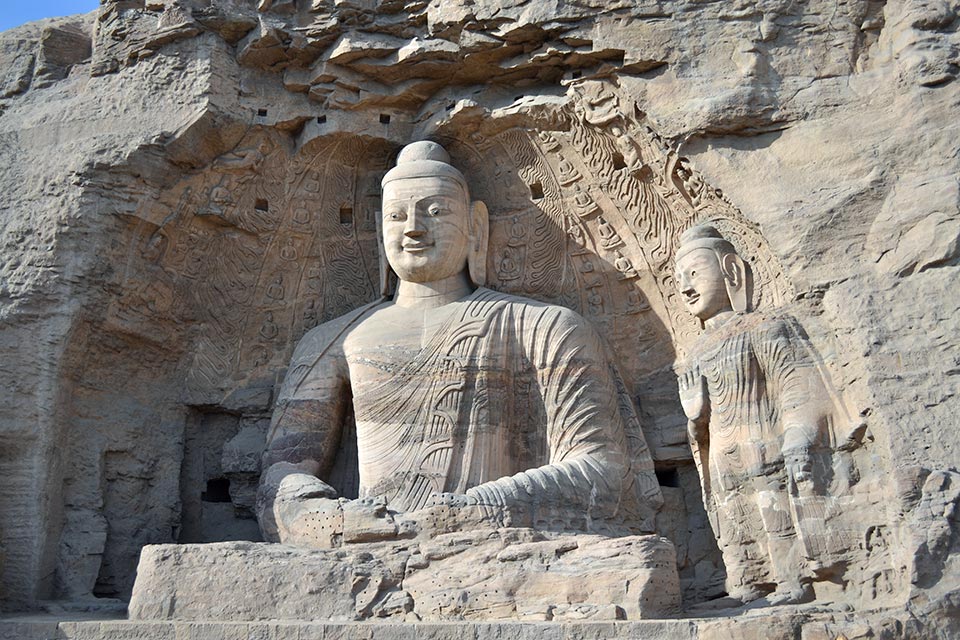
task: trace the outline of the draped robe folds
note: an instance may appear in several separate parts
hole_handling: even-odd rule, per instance
[[[651,531],[653,516],[661,500],[651,461],[630,402],[616,371],[608,362],[600,339],[583,319],[570,310],[480,288],[460,301],[425,311],[382,304],[314,329],[299,344],[275,412],[265,463],[317,460],[321,479],[330,471],[351,391],[356,424],[361,496],[383,496],[394,511],[413,511],[427,506],[434,493],[467,494],[479,503],[526,515],[534,525],[597,531],[620,526],[623,532]],[[422,326],[403,326],[422,316]]]
[[[802,571],[795,561],[789,561],[780,542],[800,538],[803,556],[824,555],[815,548],[822,543],[822,499],[815,496],[801,496],[786,471],[784,451],[801,443],[809,452],[814,462],[813,474],[821,494],[831,474],[829,456],[833,443],[834,402],[810,348],[792,318],[753,313],[736,316],[701,338],[694,348],[691,362],[705,379],[710,418],[706,439],[693,443],[704,492],[704,502],[727,566],[728,580],[734,587],[782,582],[784,573]]]

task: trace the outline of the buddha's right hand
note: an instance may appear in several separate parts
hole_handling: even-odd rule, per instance
[[[341,545],[343,530],[343,517],[341,499],[312,498],[298,501],[287,501],[275,503],[278,538],[281,543],[314,548],[334,548]]]
[[[389,541],[404,537],[411,537],[414,533],[406,529],[402,520],[398,522],[387,508],[385,499],[381,497],[367,497],[350,500],[349,499],[311,498],[281,501],[278,508],[279,536],[280,542],[290,544],[315,548],[335,548],[347,544]]]
[[[277,537],[281,543],[318,548],[331,548],[339,545],[343,529],[342,500],[337,499],[335,490],[317,477],[307,473],[289,473],[279,481],[272,506],[277,526]]]

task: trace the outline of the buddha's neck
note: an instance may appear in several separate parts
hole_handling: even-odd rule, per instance
[[[474,289],[465,270],[455,275],[436,281],[424,283],[417,283],[406,281],[400,281],[394,301],[399,307],[416,308],[434,308],[443,306],[461,299],[471,294]]]
[[[727,322],[735,314],[733,310],[725,310],[708,319],[704,323],[705,330],[710,331],[718,328]]]

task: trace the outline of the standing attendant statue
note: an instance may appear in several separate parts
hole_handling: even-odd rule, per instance
[[[824,521],[827,488],[833,479],[832,439],[835,404],[812,349],[793,318],[750,312],[750,268],[713,226],[698,225],[683,233],[675,259],[676,282],[686,308],[703,323],[704,332],[695,345],[687,362],[678,367],[680,399],[688,421],[689,435],[701,481],[705,505],[726,566],[728,595],[738,603],[781,604],[805,602],[814,598],[812,583],[828,571],[829,540]]]

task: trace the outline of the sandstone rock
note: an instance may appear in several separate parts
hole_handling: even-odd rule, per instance
[[[129,608],[131,620],[220,620],[225,621],[292,620],[343,621],[373,617],[406,620],[620,620],[676,614],[681,594],[672,568],[676,561],[671,543],[650,535],[607,540],[598,536],[545,537],[530,530],[503,530],[493,533],[447,534],[428,544],[352,544],[337,550],[310,550],[276,544],[226,543],[203,545],[161,545],[145,547],[138,569],[138,580]]]
[[[69,23],[62,26],[49,27],[44,30],[40,40],[40,49],[35,72],[42,83],[49,83],[61,79],[66,76],[72,66],[89,58],[91,51],[91,45],[90,34],[83,28],[87,25]]]
[[[0,595],[3,609],[35,608],[42,599],[129,595],[141,546],[176,542],[195,512],[182,507],[207,492],[207,475],[182,471],[198,460],[218,460],[243,424],[269,417],[260,400],[274,391],[296,340],[313,326],[376,298],[376,187],[393,151],[414,139],[435,137],[477,178],[472,187],[491,209],[491,287],[580,310],[610,343],[663,484],[674,491],[660,531],[674,540],[689,600],[717,595],[703,586],[723,572],[706,529],[671,366],[699,334],[673,297],[670,262],[679,232],[705,215],[741,230],[773,302],[785,304],[803,326],[857,424],[858,493],[841,508],[876,525],[851,532],[860,540],[848,581],[821,598],[856,609],[848,613],[778,613],[709,622],[717,635],[780,630],[789,635],[947,637],[956,634],[955,470],[960,447],[954,435],[958,402],[956,189],[957,23],[956,2],[697,3],[681,7],[648,2],[562,5],[506,1],[420,3],[325,2],[275,3],[107,0],[96,14],[23,26],[0,35],[0,179],[5,195],[0,226],[0,381],[7,401],[0,404]],[[324,63],[339,37],[359,33],[403,43],[436,41],[444,59],[358,58],[342,65]],[[614,229],[636,278],[620,279],[617,255],[600,245],[600,217]],[[555,609],[555,616],[619,615],[569,604]],[[562,626],[551,625],[488,633],[563,634]],[[235,160],[255,157],[265,143],[257,171],[240,171]],[[408,606],[402,594],[383,602],[394,618]],[[231,514],[222,531],[235,530],[234,504],[206,503]],[[171,624],[130,633],[175,634]],[[113,622],[103,632],[128,633]]]

